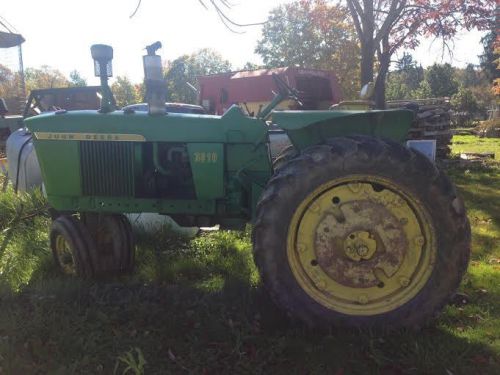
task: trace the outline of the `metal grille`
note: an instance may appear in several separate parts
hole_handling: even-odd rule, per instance
[[[107,196],[134,196],[133,149],[133,142],[81,141],[80,144],[80,158],[83,195]]]

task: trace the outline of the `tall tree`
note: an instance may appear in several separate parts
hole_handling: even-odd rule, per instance
[[[433,36],[443,40],[443,49],[461,28],[487,30],[491,30],[495,20],[495,5],[493,1],[475,0],[346,0],[350,12],[361,44],[361,83],[364,84],[374,80],[374,69],[375,56],[378,63],[375,84],[375,99],[378,107],[383,108],[385,104],[385,82],[393,54],[402,47],[413,48],[417,46],[421,38],[427,36]]]
[[[396,99],[408,99],[413,97],[415,90],[418,89],[424,78],[424,70],[420,64],[419,66],[410,54],[404,53],[400,59],[396,61],[396,69],[388,74],[386,86],[386,93],[387,99],[393,100]]]
[[[339,80],[344,97],[350,98],[356,97],[359,90],[359,84],[357,70],[359,66],[359,47],[354,28],[348,21],[349,11],[343,6],[329,4],[326,0],[299,0],[291,3],[279,6],[271,11],[267,23],[263,26],[262,39],[258,42],[255,52],[259,54],[267,67],[295,66],[311,68],[334,70]]]
[[[483,54],[480,55],[481,68],[482,68],[490,82],[500,77],[500,71],[497,67],[496,61],[499,57],[498,53],[495,50],[495,46],[500,44],[498,40],[496,30],[492,30],[492,31],[482,38],[481,41],[483,45]]]
[[[231,65],[229,61],[224,59],[218,52],[210,49],[202,49],[192,54],[182,56],[167,64],[166,69],[165,77],[168,87],[167,100],[172,102],[197,103],[197,93],[187,84],[190,84],[196,87],[198,84],[197,77],[203,75],[222,73],[231,71]]]
[[[455,70],[450,64],[446,63],[447,64],[434,64],[426,70],[425,75],[425,80],[429,85],[432,97],[450,97],[457,93],[459,88],[459,84],[455,77]]]
[[[111,90],[115,98],[117,107],[120,108],[127,105],[137,103],[141,101],[139,94],[136,89],[136,88],[127,77],[123,76],[118,76],[111,86]]]

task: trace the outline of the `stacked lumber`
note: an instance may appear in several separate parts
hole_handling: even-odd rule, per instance
[[[387,102],[387,107],[392,109],[399,108],[404,108],[413,110],[417,115],[408,135],[408,139],[435,139],[437,147],[436,154],[439,158],[444,158],[448,156],[450,152],[450,147],[452,136],[451,125],[450,104],[448,98],[432,98],[428,99],[391,101]]]

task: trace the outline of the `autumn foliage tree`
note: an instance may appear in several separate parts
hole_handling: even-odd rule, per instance
[[[27,68],[25,71],[26,88],[27,92],[29,92],[34,89],[58,88],[67,87],[71,84],[68,79],[63,73],[58,70],[46,65],[44,65],[39,68]]]
[[[345,7],[331,4],[325,0],[299,0],[291,3],[279,6],[271,11],[267,21],[263,26],[262,37],[258,42],[255,52],[261,56],[265,65],[269,67],[296,66],[300,67],[333,70],[339,79],[342,92],[344,97],[356,97],[359,90],[359,48],[355,30],[349,19],[349,10]]]
[[[377,60],[377,68],[375,83],[375,100],[378,107],[383,108],[385,103],[385,82],[393,54],[400,48],[415,48],[423,37],[437,37],[443,42],[444,49],[460,29],[468,29],[491,30],[495,20],[495,5],[494,1],[474,0],[346,0],[352,18],[361,44],[361,83],[364,84],[374,80],[375,66]]]

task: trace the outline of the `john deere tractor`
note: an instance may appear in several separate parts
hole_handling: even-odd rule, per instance
[[[451,182],[426,156],[405,146],[405,138],[413,118],[412,112],[404,110],[370,111],[272,111],[281,100],[296,97],[297,92],[276,76],[277,94],[273,101],[255,117],[250,117],[235,105],[221,116],[169,113],[165,111],[160,57],[154,54],[159,45],[149,46],[144,60],[149,111],[115,110],[107,82],[111,72],[112,47],[95,44],[91,49],[103,94],[101,108],[96,111],[58,111],[33,117],[25,121],[32,133],[49,203],[56,212],[50,235],[50,242],[58,268],[69,274],[90,277],[130,272],[134,262],[134,241],[129,222],[123,214],[145,212],[169,215],[182,225],[208,226],[218,224],[223,228],[243,228],[246,223],[252,222],[254,256],[263,283],[276,303],[291,316],[323,329],[333,325],[388,328],[420,325],[440,310],[457,288],[469,261],[470,230],[463,204]],[[292,144],[273,163],[269,149],[270,116],[274,124],[285,131]]]

